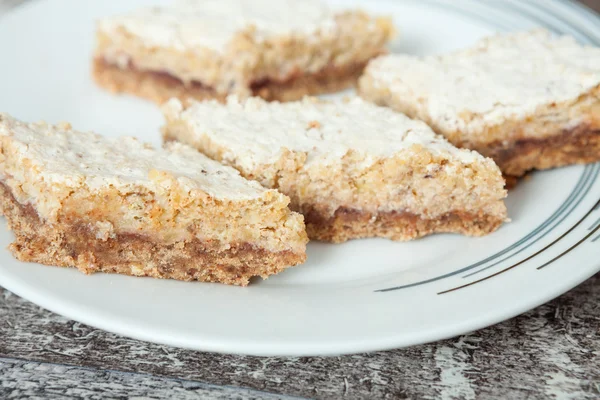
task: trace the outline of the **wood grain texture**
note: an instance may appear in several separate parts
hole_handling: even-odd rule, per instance
[[[304,397],[330,399],[343,397],[349,399],[372,398],[480,398],[504,396],[517,399],[546,398],[594,399],[600,396],[600,274],[556,300],[514,319],[471,334],[433,344],[392,351],[337,357],[266,358],[196,352],[142,342],[107,333],[56,315],[3,290],[0,298],[0,357],[142,374],[257,390],[264,392]]]
[[[579,0],[579,1],[587,6],[592,9],[598,12],[600,11],[600,0]]]
[[[110,398],[114,399],[149,398],[205,399],[210,400],[233,399],[257,399],[272,400],[282,397],[250,390],[241,390],[237,388],[223,387],[182,380],[169,379],[140,374],[130,374],[113,371],[101,371],[78,367],[46,363],[29,362],[20,360],[0,358],[0,398],[5,399],[25,398],[54,399],[74,398],[97,399]],[[284,397],[289,400],[296,399],[292,397]]]

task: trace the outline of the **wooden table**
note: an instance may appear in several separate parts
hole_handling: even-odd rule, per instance
[[[547,304],[511,320],[471,334],[433,344],[392,351],[339,357],[264,358],[196,352],[141,342],[105,332],[61,317],[0,289],[0,398],[151,398],[155,399],[182,398],[290,399],[295,397],[356,399],[363,398],[501,398],[524,399],[542,398],[587,399],[600,398],[600,273],[574,290]],[[0,11],[23,0],[0,0]],[[600,0],[584,0],[587,4],[600,10]]]

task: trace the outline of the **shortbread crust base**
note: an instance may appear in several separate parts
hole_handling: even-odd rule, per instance
[[[199,83],[185,84],[180,80],[166,73],[149,71],[141,71],[131,67],[124,69],[106,62],[102,59],[95,59],[93,66],[93,75],[97,84],[113,93],[127,93],[150,100],[156,103],[161,104],[172,98],[177,98],[184,103],[189,99],[199,100],[212,99],[224,101],[228,94],[218,93],[214,90]],[[363,62],[341,67],[328,67],[315,74],[294,76],[284,82],[270,81],[257,82],[251,86],[252,95],[259,96],[268,101],[291,101],[298,100],[307,95],[315,95],[336,92],[353,87],[356,83],[367,63]]]
[[[541,170],[575,164],[585,164],[600,161],[600,128],[590,128],[587,124],[582,124],[574,128],[563,131],[556,135],[539,138],[527,138],[472,148],[482,154],[493,159],[505,175],[516,177],[523,176],[528,170]]]
[[[478,214],[458,211],[446,214],[437,218],[429,219],[410,213],[396,211],[373,213],[347,208],[340,208],[331,216],[322,214],[315,210],[304,212],[307,232],[311,239],[337,243],[344,242],[351,239],[373,237],[382,237],[398,241],[407,241],[434,233],[458,233],[471,236],[483,236],[496,230],[506,220],[497,216],[482,213]]]
[[[250,278],[257,276],[264,278],[282,271],[288,267],[305,261],[305,254],[300,254],[290,251],[272,252],[249,243],[234,243],[227,249],[222,249],[218,245],[198,240],[168,244],[161,244],[148,237],[136,234],[120,234],[106,240],[98,239],[86,224],[49,224],[41,220],[32,206],[19,204],[5,185],[0,184],[0,210],[8,220],[9,228],[15,232],[15,242],[10,245],[10,249],[15,257],[22,261],[65,267],[75,267],[87,274],[103,272],[191,281],[217,282],[245,286],[249,283]]]

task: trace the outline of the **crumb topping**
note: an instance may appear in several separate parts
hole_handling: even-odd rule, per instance
[[[47,183],[64,185],[75,188],[84,184],[91,190],[112,186],[120,190],[126,190],[132,184],[141,184],[151,187],[159,185],[170,185],[171,180],[175,180],[185,190],[200,190],[217,199],[241,200],[251,198],[258,198],[264,195],[266,190],[256,183],[243,179],[235,169],[219,164],[188,146],[178,143],[167,144],[167,149],[156,149],[131,137],[124,137],[116,139],[108,138],[95,134],[74,131],[69,124],[50,125],[45,123],[27,123],[21,122],[5,114],[0,114],[0,140],[6,138],[10,140],[11,150],[16,153],[22,164],[30,166],[31,170]],[[0,164],[4,163],[4,157],[0,157]]]
[[[181,120],[199,137],[206,136],[213,142],[229,150],[225,157],[244,169],[249,169],[274,162],[284,150],[307,152],[306,165],[313,163],[335,163],[350,151],[360,154],[365,165],[370,165],[386,157],[393,156],[402,150],[413,152],[423,148],[437,155],[443,155],[467,163],[483,160],[482,156],[472,151],[457,149],[440,136],[435,134],[425,123],[411,119],[404,115],[354,97],[344,102],[327,102],[312,98],[306,98],[301,101],[284,103],[266,102],[259,98],[251,98],[243,101],[231,95],[225,105],[212,101],[193,104],[184,111],[180,101],[173,99],[162,108],[168,120]]]
[[[136,11],[126,15],[105,19],[100,22],[100,29],[106,32],[123,29],[143,39],[149,47],[154,46],[186,50],[203,47],[220,52],[239,32],[248,32],[258,41],[275,36],[295,33],[304,34],[311,34],[317,31],[326,31],[335,28],[334,14],[325,4],[318,0],[305,0],[301,1],[291,0],[180,0],[168,7],[152,7]]]
[[[535,113],[536,108],[564,102],[575,102],[581,95],[600,85],[600,48],[582,45],[569,36],[556,37],[546,30],[539,30],[489,37],[478,42],[471,48],[440,56],[417,57],[408,55],[389,55],[378,58],[369,64],[366,74],[376,88],[389,89],[393,96],[408,104],[421,117],[426,116],[444,131],[478,132],[487,126],[501,124],[506,120],[526,117]]]

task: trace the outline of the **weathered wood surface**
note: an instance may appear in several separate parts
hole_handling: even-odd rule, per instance
[[[163,398],[194,399],[201,398],[210,400],[227,399],[277,399],[282,397],[257,391],[210,385],[192,381],[169,379],[143,374],[130,374],[112,371],[103,371],[71,366],[0,358],[0,396],[4,399],[26,398],[55,399],[75,398],[98,399],[115,398],[119,399],[138,398]]]
[[[146,343],[104,332],[56,315],[5,291],[0,295],[0,351],[1,363],[14,365],[0,370],[0,398],[11,393],[9,387],[15,384],[15,373],[30,367],[29,380],[55,385],[87,385],[83,377],[106,381],[122,379],[123,386],[165,377],[171,386],[177,380],[207,383],[220,390],[219,385],[239,390],[239,396],[250,396],[248,389],[269,393],[314,398],[472,398],[501,397],[519,399],[547,398],[600,399],[600,273],[574,290],[547,304],[511,320],[466,336],[433,344],[392,351],[339,357],[269,358],[205,353]],[[81,367],[97,370],[84,372],[74,368],[70,378],[65,381],[60,373],[45,373],[44,366],[33,364],[17,364],[8,358]],[[121,389],[102,383],[106,396],[114,395],[118,397]],[[134,373],[125,379],[120,373]],[[111,371],[108,376],[101,371]]]

